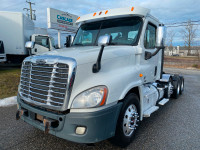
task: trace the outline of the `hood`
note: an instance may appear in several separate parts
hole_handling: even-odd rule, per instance
[[[51,51],[46,53],[40,54],[40,56],[50,55],[66,57],[74,58],[76,61],[78,66],[79,65],[94,62],[96,62],[100,49],[100,47],[98,46],[86,46],[82,47],[75,47],[59,49]],[[130,46],[108,46],[104,48],[104,51],[102,56],[102,60],[106,59],[110,59],[112,58],[125,56],[130,54],[130,51],[127,50],[134,47]]]

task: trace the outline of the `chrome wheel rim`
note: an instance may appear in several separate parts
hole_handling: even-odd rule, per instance
[[[173,92],[173,86],[171,82],[169,82],[168,89],[168,98],[170,98],[170,97]]]
[[[125,136],[131,136],[135,129],[136,129],[137,123],[139,121],[138,119],[139,115],[138,115],[136,106],[133,104],[131,104],[126,110],[124,115],[123,124],[123,131]]]

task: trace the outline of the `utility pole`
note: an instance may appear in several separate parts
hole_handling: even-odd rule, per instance
[[[30,12],[30,16],[31,20],[36,20],[35,13],[36,10],[34,10],[32,9],[32,5],[35,5],[35,3],[33,3],[30,1],[25,0],[27,1],[25,2],[29,4],[29,8],[23,8],[23,10],[27,10],[27,13],[29,11]],[[34,11],[34,15],[33,17],[33,13]]]

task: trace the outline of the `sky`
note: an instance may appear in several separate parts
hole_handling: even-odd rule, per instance
[[[188,21],[189,19],[193,21],[200,20],[200,10],[199,8],[200,4],[200,0],[55,0],[31,0],[31,2],[34,2],[33,9],[37,10],[36,11],[36,15],[37,19],[34,24],[38,27],[47,28],[47,9],[48,7],[57,9],[81,16],[82,15],[95,12],[97,11],[110,9],[115,8],[125,7],[140,6],[151,9],[151,14],[167,25],[168,24]],[[9,11],[22,12],[26,13],[26,11],[23,11],[23,8],[29,7],[25,0],[0,0],[0,11]],[[180,45],[184,45],[182,36],[180,32],[183,27],[171,27],[167,30],[173,30],[176,34],[173,43],[174,46]],[[200,39],[198,35],[197,36],[195,44],[200,45]]]

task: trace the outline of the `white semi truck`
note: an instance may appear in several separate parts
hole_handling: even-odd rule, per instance
[[[4,45],[4,49],[7,59],[8,62],[18,63],[22,62],[24,58],[30,55],[30,52],[34,52],[32,53],[34,54],[46,51],[44,52],[46,52],[54,49],[52,44],[51,46],[52,40],[51,36],[45,35],[41,35],[35,34],[35,29],[34,22],[24,15],[23,13],[19,12],[7,12],[1,11],[0,14],[0,40],[3,41]],[[26,48],[25,47],[25,43],[31,40],[36,43],[36,47],[34,48],[30,51]],[[39,31],[38,29],[37,32]]]
[[[16,119],[21,119],[37,128],[61,138],[80,143],[95,143],[110,138],[112,142],[122,147],[127,146],[132,140],[138,127],[140,121],[145,117],[150,117],[150,115],[164,105],[172,98],[176,98],[183,93],[184,87],[184,78],[179,75],[167,74],[163,72],[164,41],[165,29],[164,25],[157,19],[150,14],[150,10],[142,7],[129,7],[102,11],[87,15],[78,18],[77,22],[80,26],[71,47],[53,51],[37,56],[32,56],[25,59],[22,66],[21,77],[17,98],[18,104],[18,109],[16,115]],[[32,44],[28,42],[27,47],[32,48]]]

